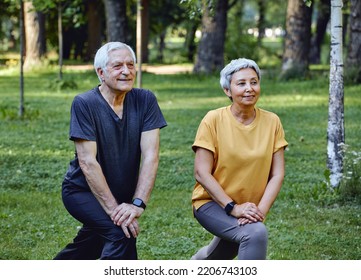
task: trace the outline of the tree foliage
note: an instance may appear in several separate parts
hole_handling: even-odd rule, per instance
[[[283,47],[288,37],[268,38],[270,37],[261,38],[264,30],[278,28],[285,30],[287,21],[286,19],[287,1],[281,0],[258,1],[242,0],[229,0],[227,15],[227,27],[224,42],[223,58],[229,60],[238,56],[246,56],[260,61],[268,62],[272,61],[272,65],[280,65],[284,52]],[[103,0],[76,0],[72,1],[58,0],[31,0],[36,10],[46,12],[46,43],[49,51],[58,50],[57,23],[57,4],[62,4],[62,18],[64,41],[64,59],[80,59],[84,61],[89,61],[101,43],[109,39],[106,34],[105,10]],[[150,0],[149,5],[149,41],[151,62],[162,62],[165,54],[169,53],[168,36],[180,36],[185,41],[184,46],[174,57],[173,61],[179,57],[182,62],[187,59],[192,63],[194,55],[200,45],[199,37],[194,36],[200,34],[201,28],[200,21],[206,6],[209,16],[214,16],[217,12],[217,0]],[[18,26],[19,6],[18,1],[0,0],[0,19],[1,25],[0,36],[3,50],[18,48]],[[123,0],[126,5],[126,14],[121,17],[127,17],[127,42],[135,46],[136,0]],[[304,6],[312,4],[315,10],[314,14],[319,14],[318,5],[324,0],[299,0]],[[266,3],[264,18],[260,18],[260,3]],[[306,29],[308,22],[302,15],[300,20]],[[249,33],[250,29],[258,30],[259,37]],[[302,40],[295,40],[300,44],[306,42],[307,36],[301,36]],[[323,54],[328,47],[322,48],[324,62],[328,54]],[[309,47],[302,46],[305,52],[309,52]],[[349,31],[354,32],[358,29],[350,27]],[[355,46],[354,51],[358,48],[353,42],[349,47]],[[296,64],[303,65],[305,58]],[[267,43],[272,39],[272,47]],[[322,39],[317,42],[325,43]],[[357,34],[353,38],[361,37]],[[351,39],[351,34],[346,37]],[[258,39],[257,45],[254,38]],[[298,53],[294,48],[293,53]],[[317,64],[319,59],[314,60]],[[174,53],[173,48],[170,52]]]

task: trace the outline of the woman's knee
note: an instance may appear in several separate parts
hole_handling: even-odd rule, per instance
[[[259,222],[257,223],[244,225],[242,231],[243,229],[243,237],[240,241],[240,244],[238,252],[238,259],[259,260],[266,259],[268,236],[267,230],[263,223]]]
[[[243,238],[250,239],[251,239],[257,242],[264,243],[262,242],[267,242],[268,238],[268,232],[266,227],[262,222],[258,222],[256,223],[248,224],[243,226],[244,228],[242,229],[243,233]]]

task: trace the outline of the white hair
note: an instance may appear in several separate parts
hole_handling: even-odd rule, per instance
[[[257,75],[259,80],[261,79],[261,75],[260,70],[256,62],[250,59],[242,58],[237,58],[239,59],[232,60],[229,64],[224,67],[220,73],[220,84],[223,89],[229,89],[232,77],[232,75],[242,69],[251,68],[255,71]]]

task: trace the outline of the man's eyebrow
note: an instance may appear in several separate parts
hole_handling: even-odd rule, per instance
[[[116,61],[112,61],[108,64],[112,66],[120,64],[127,64],[134,63],[134,61],[132,60],[122,60],[124,61],[118,60],[114,60]]]

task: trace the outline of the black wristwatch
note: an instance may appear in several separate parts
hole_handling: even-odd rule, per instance
[[[145,211],[146,205],[142,200],[138,198],[134,198],[132,202],[132,204],[138,207],[140,207],[144,209]]]
[[[230,202],[226,205],[224,209],[227,215],[230,216],[231,213],[233,209],[236,204],[233,200],[232,202]]]

